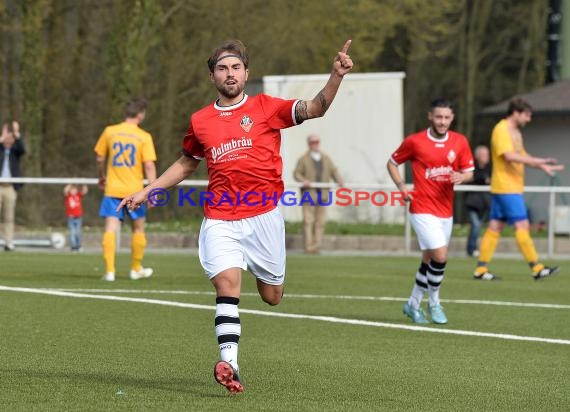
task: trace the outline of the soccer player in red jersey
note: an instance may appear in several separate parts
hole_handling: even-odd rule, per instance
[[[285,239],[284,222],[277,205],[283,191],[280,130],[299,124],[306,120],[323,116],[332,102],[345,75],[351,71],[353,63],[347,52],[351,42],[347,41],[334,59],[331,74],[323,89],[311,100],[285,100],[262,94],[250,97],[243,91],[248,77],[249,58],[246,48],[240,40],[232,40],[217,47],[208,60],[211,81],[218,91],[218,98],[215,102],[192,114],[183,144],[183,155],[161,176],[145,189],[125,198],[119,207],[138,208],[152,195],[152,189],[172,187],[192,174],[202,159],[206,160],[209,179],[208,192],[210,196],[204,207],[204,216],[199,239],[199,255],[201,263],[216,292],[215,328],[220,350],[220,361],[216,363],[214,370],[215,379],[232,393],[243,392],[243,387],[238,376],[238,345],[241,329],[238,307],[240,295],[242,270],[248,269],[256,278],[258,291],[263,301],[271,305],[277,305],[283,297],[285,270]]]
[[[437,99],[432,102],[428,117],[430,124],[429,129],[407,136],[400,146],[392,155],[388,162],[387,167],[391,177],[400,191],[407,192],[406,200],[410,202],[410,221],[416,233],[422,254],[422,262],[416,274],[416,280],[410,298],[403,308],[404,313],[416,323],[428,323],[421,306],[421,302],[425,293],[429,294],[428,310],[434,323],[441,324],[447,323],[447,318],[439,301],[439,291],[444,275],[453,220],[454,185],[469,182],[472,178],[474,166],[471,150],[466,137],[449,129],[454,117],[453,107],[450,101],[443,99]],[[414,191],[408,192],[397,167],[407,161],[411,161],[414,187]]]

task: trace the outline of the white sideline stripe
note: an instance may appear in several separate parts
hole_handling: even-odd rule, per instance
[[[505,334],[500,334],[461,330],[443,329],[409,325],[369,321],[354,319],[347,319],[334,317],[272,312],[246,309],[240,309],[240,313],[244,313],[256,315],[297,319],[307,319],[335,323],[379,327],[406,330],[447,334],[469,336],[485,337],[509,340],[525,341],[558,344],[570,345],[570,340],[546,338]],[[134,298],[106,295],[94,295],[56,290],[14,287],[4,286],[0,285],[0,291],[4,291],[41,294],[57,296],[80,298],[106,300],[128,302],[144,303],[167,306],[206,310],[215,310],[215,306],[204,305],[142,298]]]
[[[207,291],[166,290],[118,289],[81,289],[39,288],[42,290],[50,290],[76,292],[97,293],[116,293],[139,294],[147,293],[152,294],[168,294],[191,295],[215,295],[215,292]],[[506,306],[557,309],[570,309],[570,305],[558,304],[532,303],[517,302],[482,300],[448,299],[441,299],[441,303],[470,304]],[[408,298],[390,297],[364,296],[342,295],[295,294],[288,294],[284,295],[289,298],[324,299],[368,300],[375,301],[389,301],[406,302]],[[241,293],[241,295],[248,296],[258,296],[258,293]]]

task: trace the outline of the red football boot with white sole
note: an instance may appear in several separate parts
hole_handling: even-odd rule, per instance
[[[214,368],[214,375],[215,379],[218,383],[222,385],[232,394],[243,392],[244,388],[240,381],[239,377],[236,370],[226,361],[218,361]]]

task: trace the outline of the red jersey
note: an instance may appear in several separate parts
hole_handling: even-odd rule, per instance
[[[262,214],[275,209],[284,190],[282,178],[283,163],[280,155],[281,139],[280,130],[295,125],[295,107],[298,100],[285,100],[261,94],[253,97],[245,95],[242,101],[232,106],[222,107],[215,103],[204,108],[193,114],[183,143],[183,154],[199,159],[206,158],[209,180],[207,191],[208,199],[204,203],[204,215],[209,218],[225,220],[237,220]]]
[[[68,195],[64,197],[64,201],[66,212],[66,217],[82,217],[83,213],[82,206],[82,199],[83,195],[80,193],[73,195]]]
[[[434,215],[443,218],[448,218],[453,216],[454,185],[450,182],[450,171],[465,172],[474,170],[473,158],[468,141],[464,135],[449,130],[445,138],[439,139],[433,138],[428,129],[406,137],[400,146],[392,155],[390,159],[396,166],[411,160],[414,188],[412,195],[413,199],[410,206],[410,213],[422,213]]]

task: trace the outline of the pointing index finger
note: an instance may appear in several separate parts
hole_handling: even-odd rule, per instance
[[[346,54],[351,44],[352,40],[348,39],[341,50],[341,52]]]

